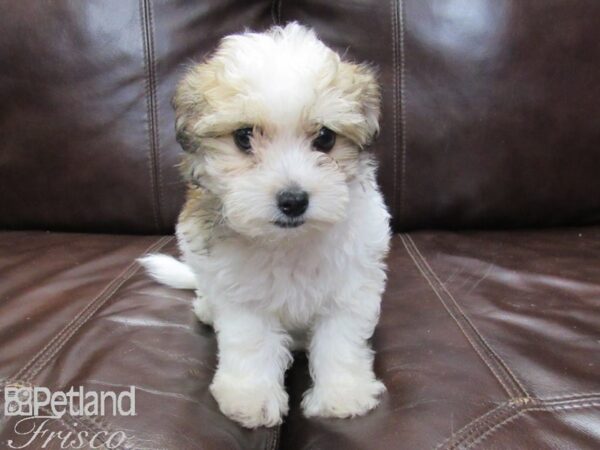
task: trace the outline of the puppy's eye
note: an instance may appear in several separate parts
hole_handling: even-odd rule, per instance
[[[336,140],[336,133],[328,128],[323,126],[319,131],[318,135],[313,141],[313,147],[317,150],[324,152],[328,152],[332,149],[335,144]]]
[[[248,127],[235,130],[233,134],[234,141],[237,147],[245,153],[249,153],[252,147],[251,144],[251,139],[253,135],[253,131],[251,127]]]

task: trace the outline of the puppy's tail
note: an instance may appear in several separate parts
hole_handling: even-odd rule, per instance
[[[177,289],[196,289],[197,285],[196,278],[192,270],[184,263],[170,256],[162,254],[150,254],[136,260],[141,264],[154,279],[161,283]]]

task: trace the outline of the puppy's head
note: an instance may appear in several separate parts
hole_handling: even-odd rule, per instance
[[[221,200],[225,222],[235,231],[251,237],[287,235],[325,227],[345,219],[350,198],[349,183],[367,169],[363,149],[378,131],[379,89],[370,67],[342,61],[338,55],[318,40],[313,31],[293,23],[283,27],[275,27],[265,33],[247,33],[226,37],[209,59],[191,69],[178,86],[173,102],[176,113],[177,140],[186,152],[182,165],[184,176],[188,181],[202,186]]]

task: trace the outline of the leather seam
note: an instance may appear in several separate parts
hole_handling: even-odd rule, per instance
[[[163,195],[162,186],[164,185],[161,161],[161,140],[160,136],[159,115],[158,82],[157,84],[158,75],[156,66],[155,33],[155,28],[153,4],[150,0],[148,0],[148,13],[150,29],[150,38],[152,62],[151,66],[152,72],[152,92],[154,100],[153,105],[154,126],[156,155],[156,162],[155,164],[158,181],[157,186],[157,192],[158,216],[160,229],[159,232],[164,232],[163,225],[162,209],[163,201]]]
[[[30,382],[58,353],[75,333],[112,297],[117,290],[139,270],[139,266],[136,261],[132,261],[118,276],[114,278],[70,321],[35,355],[10,379],[5,381],[1,386],[4,386],[13,380],[21,380],[24,382]],[[160,249],[170,241],[173,237],[162,237],[149,246],[142,254],[145,254]]]
[[[279,441],[280,425],[278,425],[275,429],[270,432],[270,439],[267,443],[265,448],[267,448],[267,450],[275,450],[280,447],[279,446]]]
[[[539,402],[540,401],[529,398],[518,398],[514,399],[511,399],[470,422],[443,442],[438,448],[447,443],[449,449],[453,449],[462,442],[466,441],[483,429],[492,426],[497,423],[509,414],[516,410],[521,406],[535,402]]]
[[[488,358],[484,355],[483,351],[470,335],[465,328],[465,326],[451,309],[449,305],[445,302],[442,295],[436,287],[434,282],[429,275],[424,267],[419,262],[418,255],[412,251],[408,242],[408,236],[404,234],[399,234],[402,241],[408,254],[419,271],[428,283],[433,291],[436,295],[444,308],[457,325],[471,346],[480,358],[492,373],[507,394],[509,398],[513,397],[513,391],[508,384],[507,386],[504,376],[503,378],[492,365]]]
[[[462,309],[453,295],[437,275],[417,246],[413,239],[409,236],[406,237],[410,240],[416,251],[439,285],[447,294],[454,304],[458,312],[468,325],[472,331],[481,342],[484,348],[499,365],[503,369],[507,372],[507,377],[512,384],[516,391],[516,397],[521,397],[530,398],[530,395],[513,371],[504,361],[500,356],[487,341],[481,333],[480,333],[472,322]]]
[[[539,398],[540,401],[547,402],[564,401],[577,400],[583,398],[596,397],[600,397],[600,392],[593,392],[591,393],[579,393],[567,394],[558,396]]]
[[[54,350],[50,351],[31,367],[30,373],[22,377],[27,381],[32,381],[35,376],[57,355],[76,332],[91,319],[96,312],[122,287],[124,283],[137,273],[140,267],[135,260],[122,273],[122,277],[114,280],[118,280],[113,286],[108,285],[104,293],[96,297],[95,306],[92,301],[88,306],[93,305],[89,309],[87,316],[81,316],[84,318],[78,324],[72,323],[74,329],[69,333],[65,333],[57,342]],[[148,253],[161,247],[146,250],[143,254]]]
[[[531,412],[542,412],[565,411],[600,406],[600,399],[594,400],[568,404],[564,405],[545,405],[525,407],[517,410],[501,421],[483,430],[481,434],[472,437],[472,438],[461,444],[461,448],[468,449],[484,441],[501,428],[517,419],[524,414]]]
[[[465,439],[479,429],[479,427],[491,421],[493,417],[498,416],[508,407],[508,403],[502,403],[496,407],[477,417],[469,422],[456,432],[452,433],[449,437],[435,447],[436,450],[449,446],[445,448],[453,448],[455,442]]]
[[[161,197],[161,191],[162,175],[160,167],[160,152],[156,88],[156,76],[154,42],[154,29],[152,9],[152,3],[148,0],[140,0],[139,5],[140,11],[144,57],[145,74],[144,81],[146,96],[148,135],[150,178],[152,191],[153,214],[156,230],[159,234],[162,230]]]
[[[449,450],[453,450],[470,440],[484,429],[486,429],[503,420],[508,415],[513,414],[516,408],[508,403],[504,403],[498,408],[494,409],[490,415],[485,414],[478,420],[476,419],[472,424],[468,425],[459,433],[455,434],[448,439],[445,448]]]
[[[570,405],[578,405],[582,403],[594,403],[600,400],[600,394],[595,393],[580,395],[564,396],[562,400],[545,400],[528,398],[524,399],[512,399],[502,404],[480,416],[474,419],[434,448],[438,449],[445,448],[449,450],[458,448],[475,441],[489,430],[498,424],[503,422],[509,417],[519,412],[542,408],[546,410],[559,409],[565,409],[570,407]]]
[[[282,6],[282,0],[272,0],[271,6],[271,10],[272,22],[277,25],[280,25],[281,23],[282,18],[281,14]]]
[[[398,56],[398,27],[397,20],[398,10],[397,0],[390,0],[391,14],[392,53],[393,91],[392,95],[393,101],[393,122],[392,126],[393,130],[393,181],[392,185],[393,191],[392,204],[392,208],[394,212],[395,219],[398,220],[397,201],[397,172],[398,122],[398,72],[397,68]]]
[[[406,63],[405,40],[405,20],[404,1],[400,0],[399,5],[400,9],[398,14],[400,22],[400,53],[401,57],[400,62],[400,109],[401,131],[401,155],[400,188],[400,196],[399,219],[404,218],[405,210],[406,186],[406,160],[407,144],[406,134],[407,130],[406,107],[406,95],[405,91],[406,75]]]

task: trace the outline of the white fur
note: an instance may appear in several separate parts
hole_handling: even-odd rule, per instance
[[[149,274],[156,280],[161,283],[177,289],[192,289],[196,288],[196,281],[194,273],[189,266],[168,255],[156,254],[152,254],[138,259],[138,262],[145,267]]]
[[[219,346],[219,364],[210,390],[224,414],[249,428],[278,425],[288,410],[288,398],[284,386],[284,373],[292,361],[291,350],[301,347],[308,349],[313,386],[304,396],[302,407],[306,416],[349,417],[363,414],[375,407],[385,387],[373,374],[373,353],[368,342],[377,323],[386,278],[384,260],[389,244],[389,216],[375,180],[375,170],[368,154],[361,150],[367,135],[377,131],[377,112],[369,105],[362,105],[352,89],[353,78],[331,81],[339,70],[340,58],[325,46],[309,30],[295,24],[264,34],[246,34],[227,38],[215,57],[223,59],[223,82],[232,84],[223,92],[239,89],[237,109],[222,100],[220,109],[205,113],[195,123],[195,132],[226,122],[252,123],[253,114],[265,125],[265,136],[255,137],[255,150],[251,156],[241,155],[227,136],[202,138],[205,149],[192,154],[187,172],[222,203],[222,222],[215,224],[208,239],[205,224],[190,213],[181,217],[177,227],[177,238],[185,265],[158,254],[141,260],[155,279],[172,286],[198,289],[194,307],[198,319],[215,327]],[[294,229],[282,229],[271,223],[277,216],[275,193],[293,183],[311,194],[304,224]],[[339,125],[339,140],[330,156],[314,151],[302,127],[309,113],[309,121]],[[343,130],[363,127],[355,139],[341,135]],[[186,82],[188,91],[204,68]],[[179,127],[190,126],[178,118]],[[186,91],[180,97],[189,100],[190,94]]]

